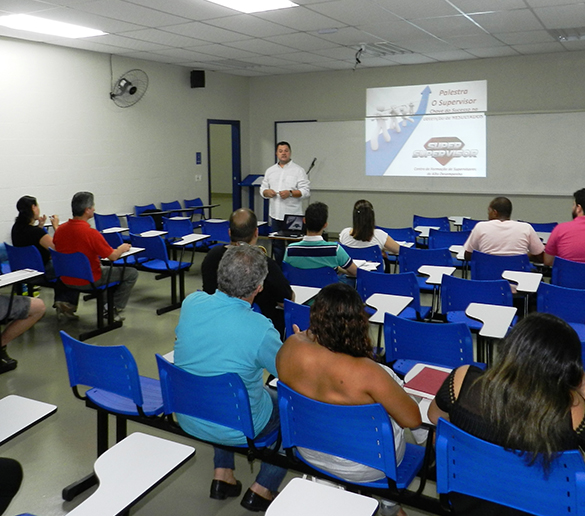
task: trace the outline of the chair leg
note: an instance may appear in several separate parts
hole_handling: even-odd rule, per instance
[[[160,315],[176,309],[180,308],[183,300],[185,292],[184,275],[184,271],[180,270],[178,274],[180,281],[179,287],[180,293],[180,299],[177,299],[177,273],[170,274],[171,282],[171,303],[169,306],[157,309],[156,311],[157,315]]]
[[[103,292],[97,292],[95,296],[97,303],[97,328],[81,334],[80,335],[78,340],[83,341],[121,327],[123,323],[120,321],[114,321],[114,301],[113,303],[114,296],[113,289],[110,288],[106,289],[108,306],[108,315],[107,324],[104,325],[103,317],[104,307]]]

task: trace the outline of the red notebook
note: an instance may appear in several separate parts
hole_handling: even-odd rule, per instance
[[[418,374],[409,381],[403,387],[416,392],[419,396],[434,398],[434,397],[441,386],[450,373],[448,372],[442,371],[429,367],[424,367]]]

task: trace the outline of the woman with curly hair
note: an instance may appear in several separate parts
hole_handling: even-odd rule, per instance
[[[368,318],[359,294],[353,288],[338,282],[323,288],[316,297],[311,309],[309,330],[302,332],[295,328],[296,333],[287,339],[277,355],[276,364],[280,381],[301,394],[320,402],[343,405],[357,405],[380,403],[392,418],[395,440],[397,462],[402,460],[405,448],[403,427],[416,428],[422,423],[418,406],[402,388],[400,379],[389,369],[372,359],[372,348],[368,332]],[[383,472],[341,458],[304,449],[298,449],[302,456],[311,463],[351,482],[369,482],[385,477]]]
[[[473,366],[463,366],[455,369],[445,381],[429,409],[429,419],[435,424],[440,416],[474,436],[512,450],[518,450],[530,466],[542,468],[545,474],[558,452],[585,447],[585,390],[580,338],[567,323],[555,316],[543,313],[534,313],[523,319],[500,344],[498,358],[494,366],[485,372]],[[457,493],[450,493],[450,499],[456,514],[491,515],[519,515],[523,512]]]

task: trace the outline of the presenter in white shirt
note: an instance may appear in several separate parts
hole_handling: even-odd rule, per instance
[[[282,141],[276,144],[277,163],[267,169],[260,188],[261,197],[270,200],[269,212],[272,230],[277,231],[282,229],[285,214],[303,214],[302,199],[310,196],[310,182],[304,169],[291,160],[291,148],[288,142]],[[284,255],[284,241],[273,240],[273,255],[276,262],[281,263]]]

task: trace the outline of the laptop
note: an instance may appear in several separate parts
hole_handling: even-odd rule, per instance
[[[282,230],[276,232],[276,236],[286,237],[297,238],[304,236],[305,232],[305,228],[303,220],[304,215],[294,215],[288,214],[284,216],[283,224],[284,226]]]

